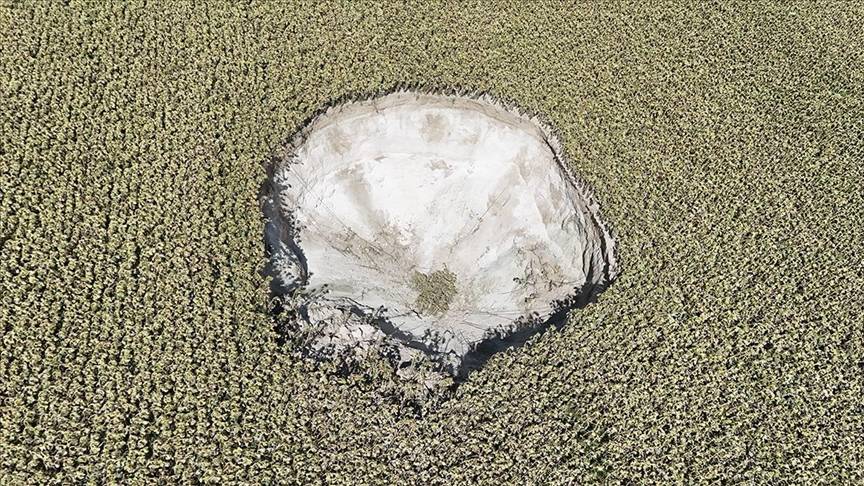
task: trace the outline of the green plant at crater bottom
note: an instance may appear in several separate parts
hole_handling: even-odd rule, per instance
[[[411,286],[419,292],[416,302],[416,310],[421,313],[436,315],[441,315],[447,311],[451,302],[457,291],[456,282],[456,275],[445,268],[427,274],[415,271],[411,278]]]

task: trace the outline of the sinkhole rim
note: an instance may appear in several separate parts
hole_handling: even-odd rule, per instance
[[[604,216],[592,188],[571,170],[572,162],[564,150],[559,133],[542,115],[522,108],[508,100],[482,92],[459,89],[425,89],[408,86],[366,94],[340,97],[324,105],[302,123],[299,129],[290,135],[265,166],[267,176],[261,188],[261,205],[265,222],[265,249],[267,261],[263,274],[271,279],[271,297],[289,298],[301,293],[309,281],[310,272],[304,257],[298,229],[294,226],[291,214],[286,214],[277,207],[280,192],[273,178],[278,170],[293,163],[297,150],[301,148],[321,121],[332,115],[337,114],[347,106],[374,102],[392,96],[427,96],[470,100],[530,123],[541,133],[563,180],[575,189],[600,236],[599,240],[603,261],[600,280],[592,285],[589,277],[596,269],[590,267],[586,273],[586,284],[574,294],[565,299],[551,303],[554,310],[539,319],[535,316],[523,316],[515,320],[512,329],[495,328],[493,334],[475,343],[469,352],[461,356],[456,367],[444,365],[438,351],[404,333],[384,315],[369,312],[361,306],[347,306],[346,311],[371,320],[397,347],[404,346],[421,351],[434,363],[440,365],[439,370],[461,381],[471,372],[479,368],[495,354],[510,347],[517,347],[551,327],[562,328],[570,310],[584,307],[609,287],[620,274],[617,239],[613,226]],[[290,283],[280,279],[273,260],[276,243],[284,243],[297,258],[299,265],[299,277]],[[294,308],[298,320],[308,319],[308,304],[301,303]],[[318,358],[327,358],[307,350],[302,350],[305,354]]]

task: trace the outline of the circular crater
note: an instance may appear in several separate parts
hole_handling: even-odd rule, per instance
[[[313,119],[289,141],[286,153],[274,162],[264,193],[265,233],[273,287],[297,313],[296,333],[301,333],[304,350],[315,356],[356,355],[378,348],[402,365],[421,359],[433,362],[439,371],[460,377],[481,363],[488,354],[543,328],[552,317],[586,302],[615,278],[614,242],[588,189],[569,173],[558,139],[546,124],[490,97],[399,91],[375,98],[352,101],[331,107]]]

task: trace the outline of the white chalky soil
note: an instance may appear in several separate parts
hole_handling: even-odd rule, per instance
[[[398,92],[375,99],[353,102],[334,107],[312,121],[295,139],[291,155],[276,167],[272,186],[269,243],[273,251],[274,274],[287,287],[300,284],[313,296],[304,301],[309,327],[321,330],[311,346],[365,346],[374,341],[391,341],[409,356],[415,348],[434,357],[455,375],[464,357],[489,336],[512,333],[519,317],[537,315],[541,320],[554,312],[554,303],[577,295],[581,289],[607,283],[615,274],[613,242],[600,217],[597,205],[563,168],[557,139],[540,123],[485,98]],[[445,270],[456,275],[456,291],[444,311],[432,316],[417,309],[418,289],[411,277]],[[379,324],[362,322],[338,310],[348,307],[370,315],[378,311]],[[293,219],[295,231],[286,227]]]

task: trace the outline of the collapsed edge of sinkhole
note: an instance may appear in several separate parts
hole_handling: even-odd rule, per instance
[[[402,90],[380,96],[346,102],[323,110],[292,137],[270,167],[262,194],[268,262],[266,272],[272,279],[272,289],[292,318],[288,333],[303,354],[321,359],[362,362],[371,352],[389,359],[401,377],[415,376],[421,368],[434,375],[463,378],[499,350],[522,343],[605,289],[617,274],[614,240],[589,189],[570,172],[559,139],[544,121],[486,95],[445,94]]]

